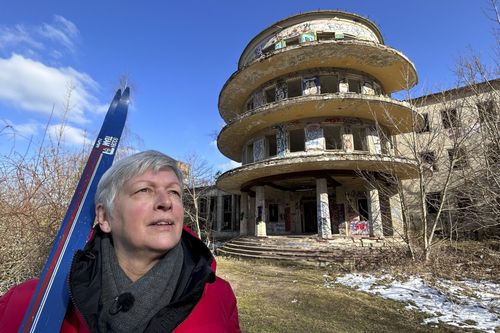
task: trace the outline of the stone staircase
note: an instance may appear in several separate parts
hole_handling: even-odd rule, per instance
[[[330,265],[348,266],[350,269],[377,266],[383,262],[393,260],[404,255],[404,244],[398,239],[353,238],[345,237],[337,237],[327,240],[319,240],[316,235],[312,236],[272,236],[264,237],[244,236],[232,239],[216,250],[216,255],[237,257],[243,259],[252,259],[283,262],[288,263],[310,264],[323,266]]]

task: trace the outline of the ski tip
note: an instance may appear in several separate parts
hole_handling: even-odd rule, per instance
[[[116,92],[114,97],[113,100],[117,100],[122,96],[121,89],[118,89]]]
[[[130,95],[130,88],[128,87],[126,87],[123,92],[122,97],[122,99],[126,99],[128,102]]]

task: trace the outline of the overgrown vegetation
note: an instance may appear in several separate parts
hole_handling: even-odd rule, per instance
[[[421,324],[424,316],[420,313],[404,309],[404,305],[341,286],[329,289],[325,288],[323,274],[335,274],[326,269],[310,268],[295,266],[276,266],[254,261],[240,261],[218,257],[218,275],[230,281],[238,300],[240,325],[243,332],[319,332],[450,332],[461,332],[459,328],[442,325],[435,327]]]

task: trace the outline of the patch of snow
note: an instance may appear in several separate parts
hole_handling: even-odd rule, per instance
[[[387,274],[377,277],[373,275],[353,273],[338,277],[334,280],[328,275],[324,274],[325,288],[333,288],[336,283],[369,293],[379,295],[384,298],[400,301],[407,304],[406,309],[414,309],[425,313],[430,316],[424,320],[423,324],[429,324],[441,322],[463,328],[470,328],[495,333],[495,328],[500,327],[500,285],[490,281],[475,281],[471,280],[453,281],[438,279],[431,285],[420,277],[416,276],[408,276],[402,280]]]

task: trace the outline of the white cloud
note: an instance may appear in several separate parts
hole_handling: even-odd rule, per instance
[[[54,15],[51,23],[42,23],[39,25],[32,25],[18,24],[12,27],[8,26],[0,26],[0,50],[8,54],[15,52],[33,58],[37,58],[40,53],[45,53],[45,56],[49,55],[57,59],[61,58],[63,54],[63,50],[69,51],[72,55],[75,53],[80,34],[78,29],[74,23],[63,17],[58,15]]]
[[[60,139],[62,143],[73,145],[84,145],[90,142],[87,136],[87,132],[81,129],[64,124],[58,124],[54,125],[50,125],[48,129],[48,133],[50,137],[53,141],[57,141]]]
[[[0,58],[0,102],[12,105],[23,110],[45,114],[51,114],[53,109],[56,116],[62,117],[66,111],[68,120],[84,124],[87,120],[84,114],[85,110],[94,110],[98,100],[90,92],[97,90],[98,85],[89,75],[77,71],[70,67],[58,68],[48,66],[42,63],[14,53],[9,59]]]
[[[228,171],[228,170],[236,168],[241,166],[241,163],[230,160],[226,163],[220,164],[216,168],[222,172]]]
[[[52,24],[44,23],[38,30],[39,34],[44,37],[57,43],[61,44],[70,51],[73,52],[75,51],[75,42],[79,36],[79,31],[75,24],[61,16],[55,14]]]

